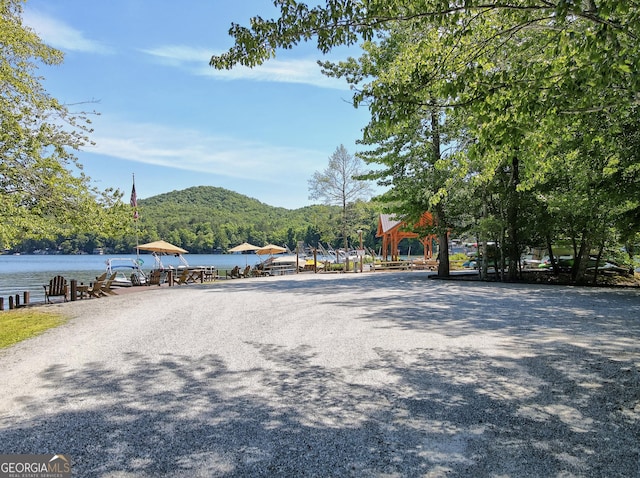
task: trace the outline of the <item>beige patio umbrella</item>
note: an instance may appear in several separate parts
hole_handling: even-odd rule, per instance
[[[145,250],[158,253],[173,254],[178,254],[187,253],[188,251],[179,247],[162,240],[144,244],[136,247],[141,250]]]
[[[253,245],[247,242],[245,242],[228,250],[228,252],[234,253],[236,252],[240,252],[255,251],[261,248],[258,246]]]
[[[256,254],[262,255],[271,254],[275,254],[282,253],[287,251],[287,249],[273,244],[269,244],[256,250]]]
[[[247,242],[245,242],[228,250],[228,252],[233,252],[231,253],[239,252],[243,252],[256,251],[261,248],[258,246],[253,245]],[[248,259],[245,255],[245,266],[249,265],[248,264]]]

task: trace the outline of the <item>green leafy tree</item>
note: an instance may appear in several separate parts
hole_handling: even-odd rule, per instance
[[[237,64],[255,66],[275,56],[277,48],[291,48],[299,42],[316,39],[319,51],[326,52],[339,45],[378,41],[384,42],[384,53],[394,55],[394,68],[378,69],[379,63],[352,60],[341,72],[354,85],[369,81],[354,97],[355,104],[368,100],[374,122],[386,122],[390,132],[395,122],[418,117],[418,109],[448,108],[446,113],[460,120],[472,142],[459,157],[461,164],[466,160],[470,182],[490,203],[485,205],[485,222],[500,226],[500,262],[509,264],[508,279],[516,278],[520,254],[527,243],[539,240],[539,236],[563,232],[551,222],[573,218],[576,226],[571,235],[576,240],[574,277],[580,281],[593,244],[599,244],[610,229],[603,221],[578,220],[575,209],[591,210],[600,219],[598,204],[611,211],[606,222],[625,230],[625,236],[632,238],[638,229],[638,207],[631,198],[637,191],[637,174],[629,162],[619,160],[622,148],[625,161],[636,156],[602,135],[592,126],[597,122],[607,126],[614,136],[627,129],[634,118],[640,79],[635,73],[640,68],[640,11],[633,3],[614,0],[555,1],[535,2],[520,0],[501,2],[469,0],[459,4],[437,0],[356,0],[347,2],[327,1],[325,5],[313,6],[291,0],[275,0],[281,16],[273,21],[254,17],[249,28],[233,24],[230,32],[236,43],[228,52],[210,59],[215,68],[230,68]],[[543,232],[531,230],[532,212],[539,211]],[[549,172],[559,169],[566,182],[558,183]],[[598,194],[586,195],[596,181],[600,187]],[[587,134],[578,133],[573,125],[587,125]],[[398,157],[392,168],[401,169],[407,164]],[[540,139],[558,135],[566,140],[559,142]],[[409,196],[401,191],[394,192],[400,200]],[[623,180],[624,188],[618,187],[613,179]],[[616,201],[624,207],[610,208]],[[562,184],[570,184],[572,188],[563,190]]]
[[[63,105],[45,91],[36,72],[39,65],[56,65],[62,63],[62,53],[46,45],[29,29],[21,23],[22,2],[18,0],[2,0],[0,4],[0,193],[0,247],[9,247],[26,238],[54,238],[60,234],[72,234],[84,232],[114,232],[121,228],[127,213],[118,191],[108,190],[101,192],[92,187],[88,176],[72,174],[72,167],[81,168],[71,151],[77,149],[88,141],[86,136],[90,133],[90,125],[86,115],[74,115]]]
[[[354,225],[355,218],[354,205],[357,200],[367,198],[371,193],[371,187],[366,180],[360,179],[365,173],[362,162],[359,158],[349,154],[344,145],[340,145],[330,157],[327,168],[323,172],[316,171],[308,182],[309,184],[310,199],[321,199],[325,204],[339,206],[342,212],[340,224],[345,251],[349,248],[348,239],[350,230]]]
[[[357,60],[353,59],[335,64],[327,62],[322,64],[325,74],[346,78],[356,92],[353,100],[355,105],[366,104],[372,113],[372,119],[365,129],[362,143],[374,148],[359,154],[366,162],[381,164],[385,167],[366,176],[392,188],[381,198],[386,204],[386,209],[409,224],[418,224],[423,213],[428,210],[434,216],[434,224],[416,229],[421,235],[437,234],[439,245],[439,276],[449,276],[448,236],[453,226],[455,198],[465,185],[461,179],[467,171],[457,160],[457,148],[451,145],[465,143],[464,129],[453,114],[445,114],[450,108],[437,105],[446,102],[447,98],[435,99],[435,95],[442,94],[437,85],[421,83],[417,74],[425,53],[431,54],[438,49],[438,35],[425,33],[406,24],[398,24],[393,27],[386,36],[377,43],[367,42],[363,45],[364,54]]]
[[[253,67],[275,56],[278,48],[289,49],[303,41],[316,40],[317,47],[323,54],[340,45],[352,45],[364,40],[369,41],[386,32],[396,23],[410,23],[425,32],[437,31],[443,45],[452,55],[437,58],[436,71],[448,77],[449,96],[457,102],[473,101],[503,89],[518,89],[527,99],[523,104],[556,107],[564,111],[586,111],[594,109],[610,109],[615,105],[634,102],[640,85],[640,80],[635,73],[640,65],[640,53],[637,48],[640,35],[640,11],[634,3],[615,0],[548,1],[514,0],[505,2],[478,0],[455,2],[436,0],[377,0],[327,1],[325,5],[312,6],[293,0],[274,0],[274,5],[280,9],[280,17],[275,19],[252,18],[248,27],[233,23],[229,31],[236,43],[229,51],[211,58],[210,64],[218,69],[231,68],[237,64]],[[551,61],[539,63],[540,54],[527,58],[523,55],[511,70],[519,74],[512,78],[503,67],[492,62],[494,55],[502,56],[502,51],[522,46],[523,35],[532,33],[548,42],[542,45]],[[473,34],[478,41],[470,49],[464,40]],[[441,68],[455,61],[455,69]],[[425,74],[433,73],[434,68],[425,68]]]
[[[555,129],[554,134],[542,127],[538,139],[545,139],[547,143],[544,149],[546,157],[538,163],[538,176],[533,190],[558,236],[572,245],[574,260],[572,268],[572,276],[577,283],[587,281],[587,268],[593,266],[591,255],[600,256],[614,237],[623,245],[640,227],[638,217],[640,210],[640,178],[638,167],[638,151],[628,145],[633,144],[636,133],[632,132],[640,120],[635,109],[621,110],[619,118],[602,112],[574,117],[559,129],[560,121],[549,122]]]

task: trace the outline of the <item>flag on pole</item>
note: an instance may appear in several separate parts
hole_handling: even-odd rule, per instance
[[[130,204],[133,209],[133,216],[134,220],[138,220],[139,216],[137,208],[137,197],[135,187],[135,183],[134,181],[132,188],[131,196],[130,200]]]

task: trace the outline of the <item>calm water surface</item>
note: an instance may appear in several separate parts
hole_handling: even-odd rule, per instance
[[[5,297],[5,308],[8,308],[8,296],[18,294],[22,297],[24,291],[30,291],[31,302],[44,302],[44,290],[43,285],[48,283],[51,278],[58,274],[63,275],[68,281],[75,279],[79,282],[89,283],[105,271],[107,258],[136,258],[135,254],[129,255],[0,255],[0,297]],[[253,254],[214,254],[208,255],[188,254],[184,256],[190,266],[215,266],[220,270],[231,269],[236,266],[254,265],[260,262],[261,257]],[[149,254],[141,254],[139,258],[143,261],[142,268],[147,273],[156,266],[153,256]],[[162,262],[165,267],[177,267],[181,265],[178,258],[171,256],[162,256]]]

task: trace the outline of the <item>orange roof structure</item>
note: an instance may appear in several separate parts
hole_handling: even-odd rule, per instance
[[[433,240],[437,237],[434,235],[429,235],[420,238],[417,233],[406,230],[406,223],[389,214],[380,214],[376,237],[382,237],[382,258],[387,261],[390,255],[392,260],[399,260],[399,243],[402,239],[409,238],[418,238],[424,247],[424,260],[430,259],[433,255]],[[417,226],[433,225],[433,216],[427,211],[422,214]]]

